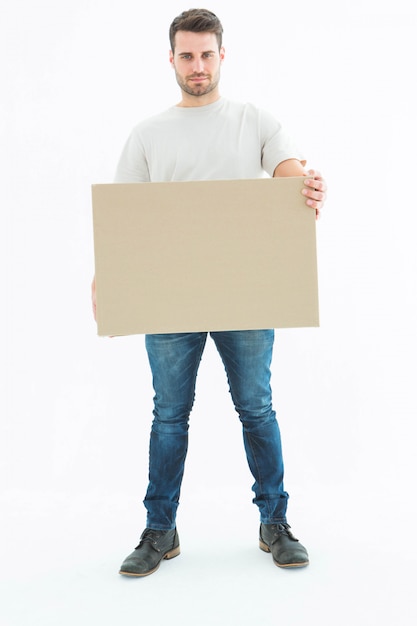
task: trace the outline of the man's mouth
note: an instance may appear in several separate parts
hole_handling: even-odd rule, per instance
[[[206,76],[193,76],[189,78],[190,81],[195,82],[201,82],[208,79],[208,77]]]

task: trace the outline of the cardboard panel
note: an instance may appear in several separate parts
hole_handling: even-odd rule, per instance
[[[319,326],[315,224],[315,212],[307,207],[302,193],[303,177],[272,179],[94,185],[92,189],[96,278],[98,335],[112,335],[313,326]]]

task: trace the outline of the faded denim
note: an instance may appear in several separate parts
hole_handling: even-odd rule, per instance
[[[176,526],[176,516],[188,444],[189,417],[194,401],[197,374],[208,333],[189,333],[146,335],[146,346],[153,377],[155,395],[149,454],[149,483],[144,502],[147,512],[147,527],[160,530],[170,530]],[[210,336],[214,341],[225,367],[232,399],[242,425],[244,445],[250,470],[255,480],[252,488],[255,494],[253,501],[259,508],[261,523],[285,523],[288,494],[284,491],[283,480],[284,473],[280,433],[272,403],[270,381],[270,368],[274,339],[274,330],[251,330],[243,331],[211,332]]]

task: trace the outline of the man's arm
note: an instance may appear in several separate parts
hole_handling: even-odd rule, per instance
[[[280,163],[274,170],[274,177],[307,176],[312,177],[306,179],[304,183],[305,187],[302,192],[306,197],[306,204],[316,210],[316,218],[319,218],[321,209],[323,208],[326,196],[327,186],[325,181],[319,172],[311,169],[306,172],[301,162],[296,159],[289,159]]]

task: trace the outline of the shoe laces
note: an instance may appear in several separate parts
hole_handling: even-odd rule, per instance
[[[145,529],[140,539],[140,542],[136,549],[137,549],[147,542],[152,544],[156,547],[157,542],[160,538],[166,531],[162,531],[151,529]]]
[[[278,524],[277,524],[273,534],[274,538],[273,543],[278,540],[280,536],[285,535],[287,536],[294,541],[299,541],[293,534],[290,529],[292,527],[287,523],[280,523]]]

